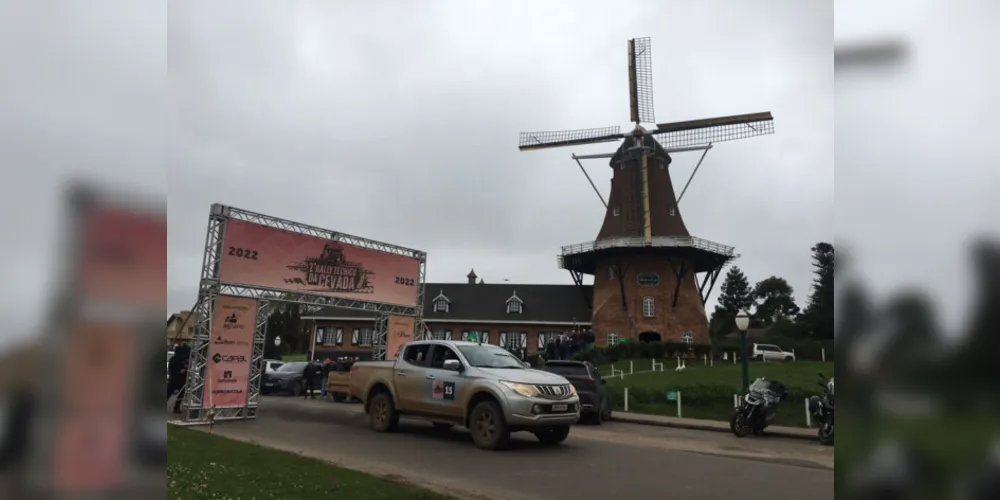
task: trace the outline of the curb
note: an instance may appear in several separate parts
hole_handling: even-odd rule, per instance
[[[694,430],[731,433],[729,427],[720,427],[716,425],[681,422],[667,422],[659,420],[637,417],[624,418],[616,417],[613,412],[610,420],[616,422],[650,426]],[[817,441],[816,435],[807,435],[776,430],[766,432],[770,435],[807,441]]]

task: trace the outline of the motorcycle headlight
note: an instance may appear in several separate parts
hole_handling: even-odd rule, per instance
[[[507,388],[517,394],[527,398],[534,398],[539,396],[537,389],[532,385],[518,383],[506,381],[501,381],[500,383]]]

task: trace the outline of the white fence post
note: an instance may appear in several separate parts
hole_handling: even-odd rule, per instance
[[[825,346],[824,348],[821,348],[821,358],[823,362],[826,362],[825,350]]]
[[[714,366],[714,357],[710,357],[709,360],[709,367]]]
[[[733,364],[737,364],[736,354],[735,351],[732,354]]]
[[[633,374],[634,374],[634,362],[630,360],[630,375]]]
[[[629,396],[628,398],[628,387],[624,388],[624,411],[626,412],[630,411],[628,409]]]
[[[704,364],[707,366],[708,364],[708,357],[706,353],[705,355],[703,355]]]
[[[682,419],[682,405],[681,392],[677,390],[677,416]]]
[[[805,401],[805,413],[807,428],[811,428],[812,426],[811,419],[811,415],[809,409],[809,401],[808,397]]]

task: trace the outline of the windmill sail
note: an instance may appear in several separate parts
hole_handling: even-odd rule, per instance
[[[774,134],[773,118],[770,112],[755,113],[686,121],[660,124],[652,133],[657,141],[665,148],[673,148],[707,144],[747,138],[770,134]]]
[[[611,126],[607,127],[559,131],[525,132],[520,133],[519,144],[519,149],[523,151],[537,149],[616,141],[623,139],[620,126]]]
[[[630,39],[628,45],[629,57],[628,61],[631,121],[635,123],[655,123],[653,96],[651,47],[651,41],[649,37]]]

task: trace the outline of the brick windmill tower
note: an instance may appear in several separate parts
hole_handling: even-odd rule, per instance
[[[691,181],[690,177],[680,195],[676,197],[669,170],[672,152],[702,151],[701,157],[692,174],[692,178],[714,143],[773,133],[773,116],[768,112],[651,125],[647,130],[642,124],[654,124],[650,43],[648,37],[628,41],[628,65],[631,118],[636,127],[625,134],[617,127],[551,132],[521,133],[519,150],[529,150],[605,142],[623,141],[615,153],[571,157],[578,162],[583,159],[608,158],[612,174],[610,195],[606,203],[588,174],[588,180],[606,208],[605,218],[595,241],[562,247],[559,266],[570,271],[576,284],[583,290],[583,274],[594,275],[592,296],[584,293],[585,300],[591,301],[593,331],[598,345],[614,344],[622,340],[688,342],[704,344],[710,343],[705,303],[721,271],[728,262],[737,257],[733,248],[692,236],[683,221],[677,205]]]

